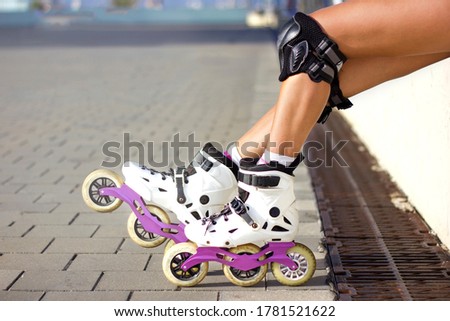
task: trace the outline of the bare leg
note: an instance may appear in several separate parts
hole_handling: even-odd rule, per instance
[[[394,56],[420,55],[432,53],[446,52],[450,51],[450,21],[447,16],[450,11],[450,1],[444,0],[350,0],[338,5],[316,11],[311,16],[317,20],[329,37],[336,41],[341,49],[348,58]]]
[[[447,57],[450,50],[450,42],[447,31],[450,25],[445,18],[449,1],[431,0],[433,4],[427,3],[425,8],[421,8],[424,2],[415,0],[401,1],[367,0],[365,1],[353,1],[321,10],[313,14],[331,38],[338,42],[339,46],[349,58],[340,74],[341,88],[345,96],[351,96],[388,80],[402,76]],[[240,150],[242,156],[261,156],[264,151],[264,143],[268,133],[271,133],[270,141],[278,144],[269,147],[271,151],[284,155],[293,156],[298,152],[321,113],[328,97],[329,85],[325,83],[314,83],[304,74],[290,77],[283,83],[277,103],[256,125],[239,140],[239,144],[246,147]],[[244,143],[248,142],[259,142],[258,146]]]
[[[450,55],[446,53],[419,56],[400,57],[364,58],[348,60],[340,74],[341,89],[346,97],[350,97],[384,82],[407,75],[419,69],[446,58]],[[268,142],[267,139],[271,130],[273,118],[276,110],[276,104],[247,132],[238,140],[241,156],[258,158],[262,155]],[[300,90],[295,90],[292,92],[284,92],[284,94],[297,96]],[[291,82],[293,79],[288,78],[285,82]]]

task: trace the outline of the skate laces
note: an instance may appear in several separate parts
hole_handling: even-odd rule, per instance
[[[173,168],[170,168],[169,171],[159,171],[151,168],[145,167],[147,166],[142,165],[142,169],[144,169],[150,172],[151,175],[157,175],[157,174],[161,175],[162,179],[162,180],[166,180],[167,178],[171,178],[174,182],[176,176],[175,171]],[[187,182],[187,177],[185,177],[185,182]],[[182,169],[184,169],[183,167]]]
[[[236,214],[240,216],[246,214],[247,214],[247,209],[243,201],[238,198],[234,198],[231,202],[225,205],[223,210],[222,210],[218,213],[202,218],[202,225],[207,225],[205,231],[205,235],[211,225],[213,225],[217,224],[217,220],[221,217],[224,217],[224,221],[228,221],[228,216],[234,214]]]

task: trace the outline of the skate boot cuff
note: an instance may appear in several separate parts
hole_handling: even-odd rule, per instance
[[[305,158],[302,153],[301,152],[289,166],[284,166],[276,162],[272,161],[266,164],[257,164],[257,160],[250,158],[243,158],[240,163],[240,168],[244,170],[259,172],[274,170],[280,171],[293,176],[293,173],[298,166],[303,160]]]
[[[187,175],[189,176],[196,173],[195,168],[196,166],[200,166],[203,170],[208,171],[215,165],[211,162],[205,155],[207,155],[229,168],[237,178],[239,169],[238,165],[236,164],[223,153],[216,148],[210,143],[206,143],[200,152],[196,155],[191,163],[186,170]]]

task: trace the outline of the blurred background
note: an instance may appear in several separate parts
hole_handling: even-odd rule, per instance
[[[39,24],[50,25],[55,24],[60,25],[90,23],[159,24],[189,23],[202,24],[206,23],[211,24],[245,24],[251,27],[277,27],[282,20],[299,10],[309,12],[321,7],[342,1],[334,0],[0,0],[0,26],[35,25]]]

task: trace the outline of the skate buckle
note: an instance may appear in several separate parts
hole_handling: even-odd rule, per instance
[[[186,202],[186,197],[184,193],[184,187],[183,187],[185,179],[185,168],[183,167],[178,167],[174,175],[176,185],[177,193],[177,199],[178,203],[183,204]]]

